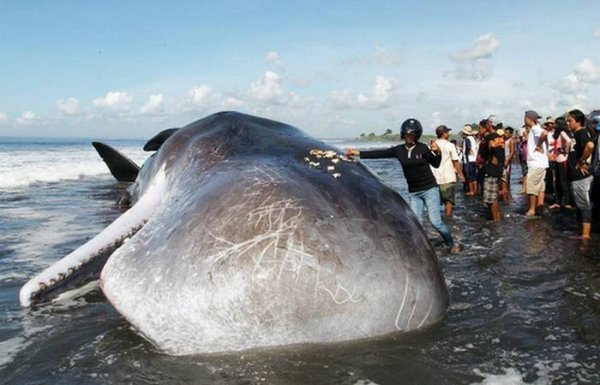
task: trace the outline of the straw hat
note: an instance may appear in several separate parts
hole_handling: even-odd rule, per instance
[[[469,125],[465,125],[462,129],[461,131],[463,134],[468,136],[476,134],[473,131],[471,126]]]

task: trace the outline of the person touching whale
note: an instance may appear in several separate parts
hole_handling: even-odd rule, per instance
[[[346,149],[346,156],[351,157],[357,156],[364,159],[397,158],[401,165],[407,182],[409,193],[409,204],[421,223],[423,219],[423,208],[427,208],[430,222],[439,233],[450,248],[452,253],[459,253],[461,249],[460,245],[455,243],[449,230],[442,220],[440,212],[440,198],[439,187],[429,165],[437,169],[441,162],[441,151],[435,142],[431,142],[431,148],[425,144],[419,141],[423,131],[421,123],[417,119],[411,118],[404,121],[401,127],[401,138],[405,143],[385,149],[378,149],[361,151],[351,148]]]

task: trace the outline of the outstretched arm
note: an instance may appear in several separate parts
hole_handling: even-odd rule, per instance
[[[390,158],[395,158],[396,156],[395,152],[391,148],[385,149],[381,149],[361,151],[354,149],[350,148],[345,151],[346,156],[353,157],[357,156],[366,159]]]

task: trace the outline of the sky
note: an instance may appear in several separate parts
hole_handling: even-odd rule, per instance
[[[524,110],[534,109],[543,116],[556,116],[577,107],[586,113],[600,105],[600,0],[543,1],[539,0],[437,1],[354,1],[350,0],[260,1],[131,1],[0,0],[0,136],[120,138],[146,139],[166,128],[184,126],[217,111],[234,110],[289,123],[318,138],[354,138],[363,133],[397,132],[403,120],[414,117],[422,122],[426,133],[431,133],[441,123],[458,130],[466,123],[476,122],[491,115],[506,125],[521,127]]]

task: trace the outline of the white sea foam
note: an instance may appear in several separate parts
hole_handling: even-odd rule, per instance
[[[484,373],[477,369],[474,370],[475,374],[484,377],[484,381],[472,384],[475,385],[525,385],[522,374],[516,369],[512,368],[505,369],[505,374],[492,374]]]
[[[110,175],[107,167],[91,145],[59,148],[61,147],[34,148],[14,149],[10,151],[0,151],[0,189],[12,189],[24,187],[39,182],[56,182],[62,180],[78,179],[85,176],[91,176]],[[143,151],[141,147],[116,148],[129,157],[139,165],[148,157],[149,153]]]
[[[32,327],[25,323],[23,335],[16,336],[0,342],[0,368],[14,361],[14,359],[18,354],[29,346],[34,343],[32,337],[52,327],[48,325],[39,327]]]

